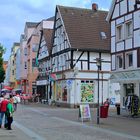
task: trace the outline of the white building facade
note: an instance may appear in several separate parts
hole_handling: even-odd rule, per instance
[[[136,95],[140,98],[140,5],[140,1],[138,0],[113,0],[112,3],[107,19],[110,22],[111,26],[111,51],[112,67],[111,65],[112,70],[111,81],[115,83],[119,83],[121,88],[120,87],[121,101],[121,107],[125,107],[125,98],[130,95]]]
[[[52,54],[52,73],[53,71],[52,79],[53,77],[52,84],[52,95],[54,99],[58,105],[66,105],[71,107],[76,106],[83,103],[97,104],[98,96],[98,80],[99,80],[99,101],[100,103],[104,102],[107,98],[111,98],[119,102],[119,85],[111,84],[109,80],[110,76],[111,64],[110,47],[108,41],[105,36],[105,40],[100,39],[100,34],[102,31],[104,35],[109,37],[110,32],[107,30],[108,26],[105,22],[104,17],[107,12],[89,10],[87,13],[82,9],[75,8],[69,7],[57,6],[56,11],[54,25],[54,32]],[[99,79],[98,78],[98,72],[96,64],[96,58],[102,59],[101,65],[101,69],[99,73]],[[99,27],[99,22],[98,20],[99,16],[102,22],[101,24],[107,27],[105,29],[101,26]],[[81,20],[83,20],[86,24],[82,24]],[[95,19],[93,18],[97,16],[98,18]],[[92,26],[89,24],[92,23]]]

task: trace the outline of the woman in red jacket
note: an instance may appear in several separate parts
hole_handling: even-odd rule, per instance
[[[5,115],[5,122],[4,126],[6,129],[7,125],[7,119],[5,114],[7,109],[7,105],[9,101],[5,98],[4,99],[1,103],[0,106],[0,129],[2,127],[2,123],[4,115]]]

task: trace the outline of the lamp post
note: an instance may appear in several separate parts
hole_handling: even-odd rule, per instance
[[[98,92],[97,96],[98,94],[97,99],[97,124],[99,124],[99,123],[100,119],[99,121],[100,117],[99,112],[100,108],[99,103],[99,73],[101,66],[101,58],[96,58],[96,64],[98,68]]]

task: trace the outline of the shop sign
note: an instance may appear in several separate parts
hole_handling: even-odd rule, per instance
[[[72,84],[73,80],[67,80],[67,85],[69,88]]]
[[[37,81],[36,85],[46,85],[50,83],[46,80],[39,80],[41,81]]]

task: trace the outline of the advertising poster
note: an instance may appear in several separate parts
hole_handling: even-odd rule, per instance
[[[62,98],[62,94],[61,96],[62,92],[61,83],[59,80],[58,83],[56,85],[57,96],[57,100],[61,100]]]
[[[94,93],[94,84],[92,83],[81,83],[81,102],[87,102],[85,103],[93,102],[94,95],[93,91]]]
[[[89,104],[83,104],[85,105],[80,105],[80,112],[79,117],[81,117],[83,119],[90,119],[91,118],[90,111]]]
[[[116,101],[115,98],[111,97],[113,98],[110,98],[110,105],[115,105]]]

